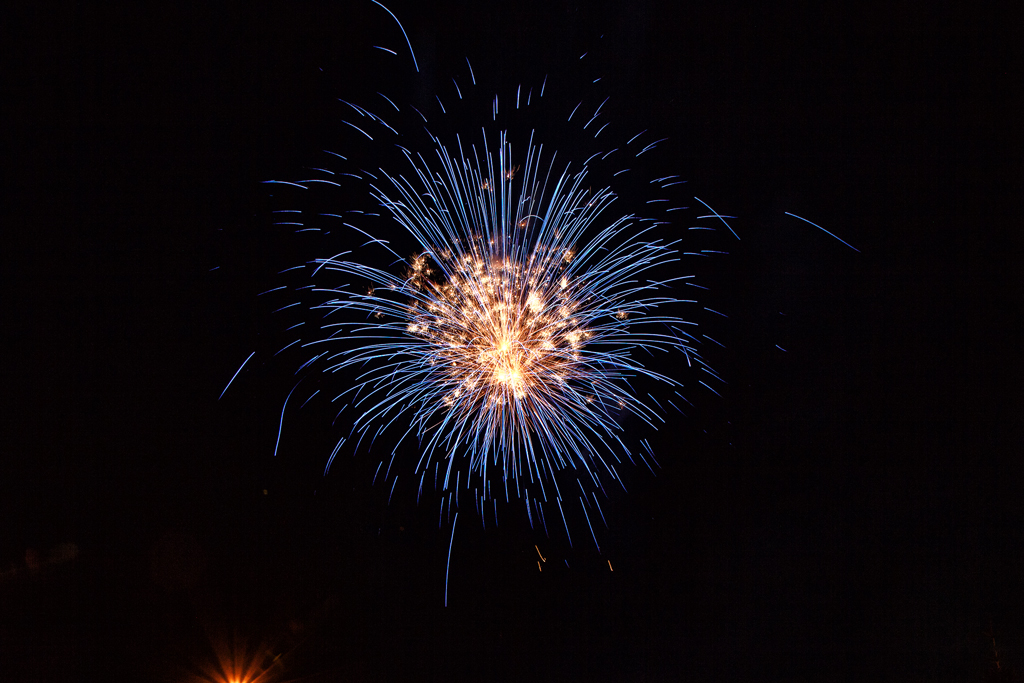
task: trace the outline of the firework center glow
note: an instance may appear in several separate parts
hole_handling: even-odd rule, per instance
[[[535,251],[527,260],[504,256],[490,242],[476,245],[476,255],[465,255],[459,260],[446,253],[438,256],[441,271],[454,274],[445,282],[437,283],[429,278],[434,271],[423,254],[411,259],[407,282],[418,290],[418,303],[412,305],[407,331],[435,346],[450,389],[442,400],[450,407],[500,406],[511,400],[546,401],[544,397],[575,373],[579,350],[589,335],[574,312],[580,307],[569,280],[560,272],[573,258],[569,249],[556,254]]]

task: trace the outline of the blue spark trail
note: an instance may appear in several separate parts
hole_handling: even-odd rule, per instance
[[[418,66],[411,43],[405,30],[401,23],[391,10],[376,0],[370,0],[375,4],[384,9],[395,20],[403,34],[407,42],[414,65],[416,71],[419,72]]]
[[[256,352],[254,350],[243,362],[224,388],[218,398],[219,401],[223,396],[224,394],[241,371],[249,360],[254,356]]]
[[[458,512],[456,512],[452,525],[452,530],[446,566],[445,595],[444,604],[446,608],[448,604],[448,585],[450,566],[451,552],[454,539],[455,527],[458,517]]]
[[[788,212],[783,212],[787,215],[798,219],[812,225],[813,226],[824,232],[860,254],[860,250],[854,247],[831,232],[816,224],[804,218]]]

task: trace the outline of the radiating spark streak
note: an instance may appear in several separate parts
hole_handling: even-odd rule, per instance
[[[596,492],[591,492],[591,496],[593,497],[595,506],[599,513],[606,528],[608,528],[608,524],[604,516],[596,495]]]
[[[604,101],[598,107],[595,112],[585,125],[584,123],[583,129],[585,129],[599,116],[601,108],[607,103],[610,98],[606,97]]]
[[[446,568],[445,596],[444,604],[446,608],[448,604],[448,585],[450,566],[451,552],[454,539],[455,527],[458,517],[458,512],[456,512],[452,525],[452,530]]]
[[[370,135],[363,130],[357,126],[347,121],[343,120],[341,122],[348,125],[356,130],[372,141],[374,139]]]
[[[385,47],[375,45],[373,47],[389,53],[393,55],[397,56],[397,53],[395,51]]]
[[[261,181],[265,184],[279,184],[288,185],[296,187],[303,189],[309,189],[305,187],[305,186],[295,182],[284,181],[274,180],[268,180],[264,181]]]
[[[342,445],[345,443],[346,440],[343,436],[338,442],[332,452],[326,464],[324,472],[325,477],[329,472],[330,467],[334,460]]]
[[[284,402],[279,421],[279,428],[276,443],[275,441],[274,455],[276,458],[280,442],[283,425],[284,416],[288,401],[298,385],[298,382],[289,393]]]
[[[236,371],[232,377],[222,391],[218,398],[219,401],[249,360],[254,356],[256,352],[254,350],[243,362]]]
[[[803,221],[821,230],[860,254],[860,250],[854,247],[831,232],[816,224],[804,218],[788,212],[784,212],[785,214]]]
[[[340,184],[336,183],[337,182],[321,179],[306,179],[299,182],[306,183],[319,183],[328,184],[336,187],[340,187]]]
[[[569,542],[570,548],[572,547],[571,537],[566,520],[562,507],[560,497],[556,501],[558,507],[563,520],[563,524],[566,530],[567,538]]]
[[[720,397],[721,397],[721,395],[711,387],[703,381],[702,380],[698,380],[699,383]]]
[[[370,0],[375,4],[384,9],[395,20],[406,39],[414,65],[416,71],[419,72],[418,66],[411,43],[405,30],[401,23],[391,10],[376,0]]]
[[[278,350],[274,355],[275,357],[284,351],[292,346],[293,346],[301,341],[301,339],[297,339]]]
[[[590,521],[589,514],[587,513],[585,501],[584,497],[580,497],[581,506],[583,510],[587,523],[592,535],[595,545],[597,548],[598,552],[600,552],[600,547],[598,542],[592,525]]]
[[[659,143],[667,140],[669,138],[663,138],[649,144],[634,156],[639,156],[652,149]]]
[[[724,345],[711,337],[705,334],[702,334],[702,337],[706,339],[723,348],[727,348]]]
[[[542,523],[545,532],[545,536],[548,537],[550,536],[548,530],[546,526],[546,519],[543,514],[543,510],[539,502],[535,500],[535,506]]]
[[[724,217],[717,213],[715,210],[702,200],[696,197],[693,197],[714,214],[715,218],[716,217],[723,222],[729,229],[736,238],[737,240],[741,240],[738,235],[725,220]]]
[[[349,106],[362,116],[365,116],[389,129],[398,136],[398,132],[380,117],[368,110],[339,98],[338,101]],[[328,173],[334,174],[327,170]],[[315,169],[319,171],[323,169]],[[346,173],[341,175],[347,175]],[[361,132],[361,130],[357,128]]]

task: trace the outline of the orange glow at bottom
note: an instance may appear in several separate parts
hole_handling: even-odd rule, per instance
[[[265,642],[254,645],[237,636],[233,638],[210,637],[213,659],[197,666],[196,674],[190,679],[189,683],[272,683],[280,679],[284,662],[283,652]]]

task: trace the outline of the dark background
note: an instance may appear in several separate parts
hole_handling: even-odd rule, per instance
[[[0,420],[0,679],[7,681],[186,680],[216,660],[214,650],[236,642],[271,680],[688,680],[973,681],[1024,663],[1024,466],[1021,459],[1021,16],[1009,7],[947,11],[927,2],[779,7],[775,3],[390,2],[409,34],[424,73],[413,79],[402,38],[384,10],[367,3],[66,3],[8,9],[2,32],[3,98],[2,397]],[[267,238],[268,178],[295,178],[337,134],[337,98],[377,83],[413,102],[442,87],[472,59],[475,70],[504,82],[563,70],[590,49],[612,97],[610,117],[668,136],[658,164],[689,179],[694,193],[734,216],[742,241],[708,273],[710,302],[730,313],[718,366],[728,385],[656,440],[663,469],[611,503],[602,552],[545,542],[517,521],[484,533],[468,512],[455,538],[447,609],[443,607],[448,531],[404,501],[392,503],[351,465],[321,477],[331,431],[313,422],[272,457],[278,414],[288,385],[258,360],[216,401],[237,366],[275,327],[255,297],[288,258]],[[377,72],[365,59],[375,43],[398,51],[390,72]],[[807,216],[860,249],[856,253],[784,212]],[[546,572],[537,572],[535,542],[547,553]]]

